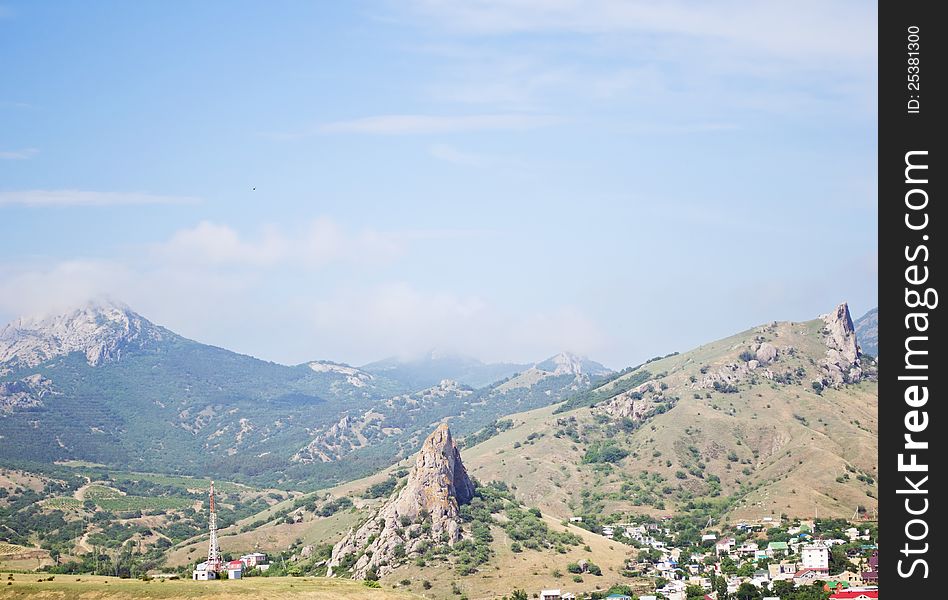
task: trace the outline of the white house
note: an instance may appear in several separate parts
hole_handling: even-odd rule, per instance
[[[729,553],[731,549],[735,546],[735,539],[727,537],[718,541],[715,545],[715,550],[718,555],[726,553]]]
[[[828,570],[829,550],[827,546],[821,542],[815,542],[815,543],[803,546],[801,552],[801,566],[803,569]]]
[[[197,564],[192,573],[192,579],[198,581],[205,581],[212,580],[217,578],[217,574],[215,571],[207,569],[207,562]]]

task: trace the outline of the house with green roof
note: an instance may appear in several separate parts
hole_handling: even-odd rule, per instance
[[[788,553],[789,548],[787,542],[777,541],[773,541],[768,544],[767,555],[772,559],[778,552],[782,552],[785,557]]]

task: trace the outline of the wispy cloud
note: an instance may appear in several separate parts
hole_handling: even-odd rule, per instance
[[[433,158],[456,165],[478,167],[484,166],[490,162],[489,158],[484,156],[463,151],[446,144],[434,144],[429,149],[429,153]]]
[[[28,148],[19,150],[0,151],[0,160],[22,160],[31,158],[40,152],[39,150],[34,148]]]
[[[25,190],[23,191],[0,191],[0,206],[55,207],[78,206],[110,206],[133,205],[168,204],[188,204],[200,202],[200,198],[189,196],[181,196],[161,195],[138,192],[110,192],[71,190]]]
[[[416,114],[395,114],[364,117],[355,119],[325,123],[301,132],[272,134],[274,139],[291,139],[324,134],[410,135],[425,135],[459,133],[484,131],[524,130],[546,127],[559,123],[561,119],[552,115],[514,114],[486,114],[451,116]]]
[[[273,267],[284,265],[299,267],[319,268],[334,263],[362,264],[366,265],[387,263],[404,254],[410,236],[395,232],[384,232],[371,229],[349,232],[330,218],[319,218],[289,233],[272,225],[266,227],[256,236],[245,235],[228,225],[204,221],[191,228],[179,230],[168,241],[154,246],[153,255],[160,260],[178,265],[217,267],[229,266],[242,267]]]
[[[748,51],[763,51],[788,57],[819,57],[822,61],[829,52],[836,58],[873,55],[874,51],[875,12],[858,0],[805,0],[793,3],[751,3],[735,0],[707,3],[673,0],[658,2],[643,0],[445,0],[414,0],[413,6],[415,13],[455,31],[486,35],[532,32],[603,33],[643,32],[705,37],[742,47]],[[839,23],[847,23],[847,27],[840,28]]]
[[[595,115],[609,119],[610,129],[627,114],[648,114],[655,123],[684,113],[696,119],[718,121],[745,115],[744,111],[775,114],[832,113],[874,116],[875,108],[864,99],[873,97],[874,81],[876,8],[854,0],[805,0],[801,3],[750,3],[733,0],[704,3],[675,0],[660,3],[638,0],[418,0],[397,5],[402,19],[429,31],[441,31],[435,42],[419,48],[442,62],[424,89],[432,100],[482,106],[482,111],[522,111],[572,115],[593,106]]]

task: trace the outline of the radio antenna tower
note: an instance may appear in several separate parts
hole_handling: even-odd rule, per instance
[[[214,491],[214,482],[211,480],[209,494],[209,505],[210,509],[209,518],[209,546],[207,564],[207,570],[215,573],[219,573],[221,565],[221,558],[217,535],[217,526],[215,502]]]

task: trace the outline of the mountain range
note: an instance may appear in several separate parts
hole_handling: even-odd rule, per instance
[[[447,418],[461,435],[475,432],[508,412],[549,404],[611,372],[600,364],[565,353],[533,365],[487,364],[470,358],[434,353],[417,360],[388,359],[359,368],[325,359],[288,367],[193,341],[151,322],[121,303],[96,301],[60,315],[40,319],[20,318],[0,330],[0,453],[6,460],[48,462],[78,459],[125,469],[191,474],[201,473],[265,484],[323,485],[371,472],[415,451],[433,424]]]

